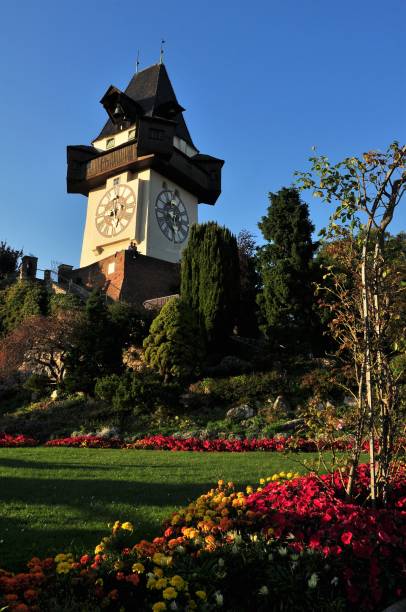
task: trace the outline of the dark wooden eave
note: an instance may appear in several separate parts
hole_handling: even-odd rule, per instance
[[[94,155],[90,156],[91,151],[85,151],[89,155],[84,155],[83,146],[68,146],[68,166],[67,187],[68,193],[80,193],[87,196],[90,190],[104,184],[108,178],[120,172],[129,171],[136,173],[149,168],[154,169],[164,176],[180,185],[198,197],[199,203],[214,204],[221,193],[221,169],[223,165],[223,160],[211,157],[203,163],[197,158],[187,156],[173,146],[170,156],[152,152],[146,153],[139,150],[138,142],[131,142],[105,152],[99,152],[93,148]]]

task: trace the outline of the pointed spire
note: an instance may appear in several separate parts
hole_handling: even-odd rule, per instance
[[[163,63],[164,52],[163,45],[164,45],[166,41],[162,39],[161,42],[160,51],[160,55],[159,64],[162,65]]]

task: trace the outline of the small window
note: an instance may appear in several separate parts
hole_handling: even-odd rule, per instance
[[[118,185],[120,182],[120,177],[116,177],[118,178],[114,178],[113,183],[113,185]]]
[[[163,141],[164,139],[164,130],[150,128],[149,132],[149,136],[151,140]]]
[[[129,140],[135,139],[136,130],[135,129],[131,129],[130,131],[129,129],[128,136],[128,140]]]
[[[109,276],[115,272],[115,262],[112,262],[108,264],[108,270],[107,272]]]
[[[114,147],[115,145],[115,139],[113,138],[108,138],[106,142],[106,149],[109,149]]]

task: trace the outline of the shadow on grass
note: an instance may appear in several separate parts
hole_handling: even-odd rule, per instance
[[[102,527],[67,526],[66,528],[40,527],[30,525],[29,521],[19,520],[15,518],[0,517],[0,569],[5,569],[11,571],[26,571],[26,564],[32,557],[37,556],[43,558],[50,556],[54,556],[60,552],[72,552],[78,556],[86,552],[91,553],[103,537],[111,533],[107,523]],[[142,538],[147,538],[151,539],[160,533],[160,524],[137,516],[136,530],[133,534],[133,540],[134,544]]]
[[[40,462],[36,460],[31,461],[27,460],[0,458],[0,468],[20,468],[38,470],[66,470],[103,471],[111,471],[115,466],[114,464],[110,465],[90,464],[54,462]],[[139,465],[135,464],[127,464],[117,463],[117,469],[124,469],[162,469],[162,464],[154,464],[150,465],[143,463]],[[171,463],[170,468],[184,468],[185,464],[175,464]]]
[[[107,524],[113,524],[115,520],[130,520],[135,524],[134,543],[145,538],[151,538],[159,534],[162,520],[166,518],[171,508],[185,505],[190,500],[205,492],[211,487],[211,483],[152,483],[127,480],[116,480],[15,478],[9,476],[2,478],[0,494],[0,568],[13,570],[22,569],[32,556],[46,556],[69,550],[79,553],[91,550],[109,531]],[[44,509],[37,505],[49,507]]]
[[[7,476],[2,479],[2,486],[0,494],[0,503],[22,504],[27,507],[31,504],[40,504],[66,506],[79,509],[84,516],[93,516],[92,506],[95,502],[134,505],[151,506],[184,505],[187,501],[195,498],[212,487],[214,483],[185,483],[151,482],[132,480],[76,479],[58,479],[24,478]],[[98,512],[103,517],[103,509],[98,508]],[[106,511],[106,516],[111,514]]]

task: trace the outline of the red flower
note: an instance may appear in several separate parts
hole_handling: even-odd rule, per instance
[[[349,545],[351,543],[353,536],[352,532],[344,532],[341,536],[341,540],[345,545]]]

